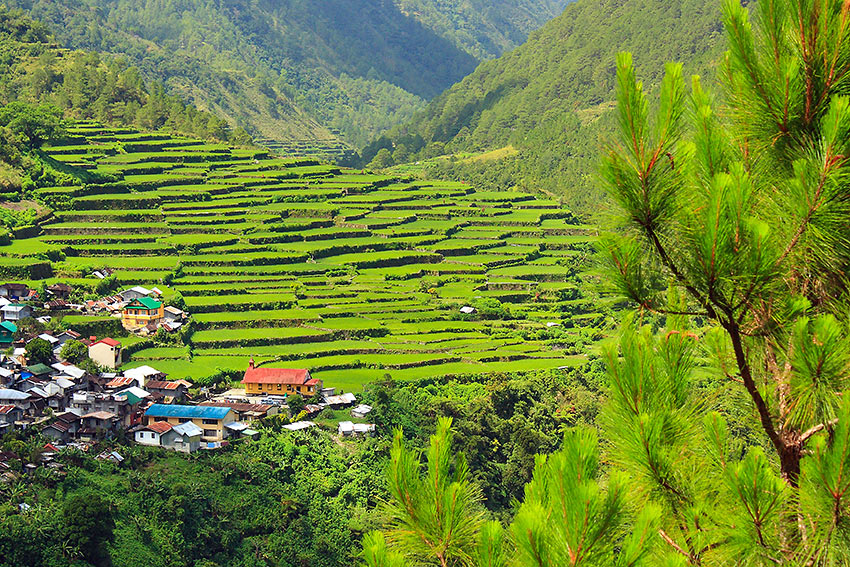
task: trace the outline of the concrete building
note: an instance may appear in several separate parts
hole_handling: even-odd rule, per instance
[[[122,346],[120,342],[114,339],[108,337],[97,341],[91,344],[88,349],[89,356],[93,361],[102,366],[112,369],[119,367],[122,361]]]
[[[147,425],[156,421],[163,421],[173,426],[190,422],[202,429],[201,440],[206,441],[222,441],[227,435],[226,424],[236,421],[236,414],[232,409],[225,407],[153,404],[145,412],[143,423]]]

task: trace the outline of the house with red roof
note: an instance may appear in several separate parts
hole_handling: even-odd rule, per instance
[[[150,380],[145,384],[145,389],[152,394],[158,399],[162,399],[167,403],[175,401],[179,403],[187,397],[188,390],[191,385],[190,383],[182,380],[174,381]]]
[[[314,396],[322,390],[323,384],[321,380],[312,378],[308,370],[304,369],[293,369],[256,367],[252,357],[242,380],[247,395],[267,395],[271,394],[280,395],[299,394],[306,397]]]
[[[170,431],[173,427],[169,423],[162,421],[155,421],[145,425],[140,425],[134,430],[135,441],[140,444],[154,446],[160,446],[160,440],[162,435]]]
[[[122,346],[120,342],[111,338],[107,337],[96,341],[92,341],[88,350],[90,358],[99,365],[109,368],[114,369],[121,365],[122,357]]]

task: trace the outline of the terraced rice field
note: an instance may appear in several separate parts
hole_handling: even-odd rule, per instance
[[[111,267],[124,285],[160,284],[166,277],[168,293],[180,293],[193,320],[190,344],[184,347],[152,347],[137,351],[129,365],[151,364],[177,378],[198,379],[223,369],[244,370],[251,355],[259,362],[309,368],[329,384],[350,390],[389,374],[395,379],[553,368],[581,364],[584,354],[563,347],[601,322],[600,307],[582,296],[573,278],[575,258],[584,254],[594,236],[555,204],[529,194],[478,192],[463,183],[420,181],[346,170],[308,158],[280,158],[258,149],[233,149],[196,140],[85,125],[74,129],[70,145],[45,148],[51,157],[66,164],[114,177],[114,182],[38,190],[42,198],[56,205],[55,217],[42,226],[41,235],[0,247],[0,261],[15,262],[53,258],[54,280],[75,282],[99,268]],[[459,312],[467,304],[478,310],[470,316]]]

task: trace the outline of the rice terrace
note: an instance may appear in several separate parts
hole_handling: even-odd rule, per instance
[[[484,373],[515,372],[572,366],[586,361],[586,346],[599,338],[607,315],[597,299],[584,297],[579,285],[594,232],[578,222],[556,202],[517,192],[481,192],[461,182],[426,181],[345,169],[307,157],[276,157],[263,148],[236,148],[186,138],[78,123],[62,145],[43,148],[48,157],[97,181],[78,186],[37,189],[38,196],[55,210],[35,229],[0,248],[0,272],[35,284],[61,282],[92,290],[99,282],[91,273],[109,269],[122,286],[157,285],[166,302],[180,298],[191,318],[178,345],[164,347],[138,336],[120,337],[132,357],[126,368],[150,364],[175,379],[184,378],[197,382],[229,372],[236,378],[253,356],[259,365],[270,362],[296,365],[346,391],[389,375],[397,380]],[[117,333],[121,323],[114,319],[53,312],[82,333]]]

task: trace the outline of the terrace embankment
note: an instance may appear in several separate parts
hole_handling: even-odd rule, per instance
[[[97,284],[89,275],[98,268],[111,268],[121,284],[159,284],[170,297],[180,294],[194,320],[188,346],[143,348],[134,353],[130,365],[152,363],[176,378],[199,379],[222,370],[243,369],[249,357],[306,367],[343,389],[357,389],[364,382],[390,376],[400,379],[474,373],[511,372],[580,364],[605,315],[604,301],[582,296],[582,259],[589,253],[594,231],[579,225],[556,202],[521,192],[480,192],[463,183],[414,180],[342,169],[307,158],[274,158],[265,150],[234,148],[161,134],[152,135],[85,124],[73,129],[69,144],[44,149],[55,160],[115,179],[109,183],[40,189],[38,196],[58,209],[37,235],[0,247],[0,268],[6,267],[8,278],[55,277],[88,288]],[[474,313],[460,313],[462,306],[474,307]]]

